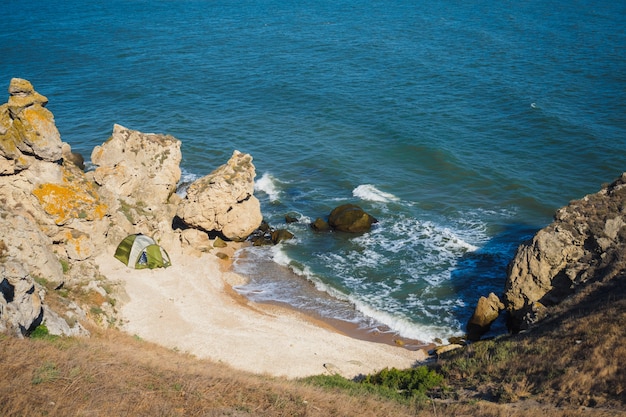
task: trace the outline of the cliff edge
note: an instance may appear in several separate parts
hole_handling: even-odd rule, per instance
[[[10,81],[8,102],[0,106],[0,258],[0,332],[23,337],[43,323],[52,334],[78,335],[88,333],[82,322],[107,327],[117,320],[116,299],[122,296],[116,293],[115,283],[109,282],[99,271],[94,257],[102,253],[112,253],[119,242],[129,234],[140,233],[150,235],[170,250],[192,254],[213,249],[209,233],[233,240],[243,240],[261,224],[260,206],[253,195],[255,171],[251,156],[234,151],[232,159],[212,173],[210,184],[199,181],[199,185],[192,184],[194,200],[175,194],[180,179],[181,141],[169,135],[144,133],[115,124],[111,137],[92,151],[92,161],[97,168],[84,173],[81,156],[73,153],[69,144],[62,142],[52,114],[46,107],[48,99],[37,92],[28,80],[14,78]],[[177,217],[179,206],[196,213],[210,212],[220,219],[219,223],[197,225]],[[51,292],[58,296],[46,303],[46,295]]]

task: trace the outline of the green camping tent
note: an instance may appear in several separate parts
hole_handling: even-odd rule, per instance
[[[168,267],[171,263],[168,253],[150,237],[141,233],[128,236],[119,243],[114,256],[126,265],[138,269],[149,268]]]

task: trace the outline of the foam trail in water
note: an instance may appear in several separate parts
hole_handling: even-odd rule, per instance
[[[361,199],[370,201],[379,202],[384,202],[399,201],[399,198],[392,194],[384,192],[378,189],[372,184],[363,184],[355,188],[352,192],[353,196]]]
[[[271,202],[279,201],[280,197],[280,190],[278,186],[278,180],[269,173],[265,172],[261,178],[256,181],[254,187],[255,191],[263,192],[267,194]]]

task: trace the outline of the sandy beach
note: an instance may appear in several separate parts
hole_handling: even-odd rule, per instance
[[[347,378],[374,372],[386,367],[407,368],[426,358],[427,354],[422,350],[413,351],[388,344],[361,340],[342,334],[321,322],[290,309],[269,305],[252,303],[234,291],[231,286],[243,283],[245,279],[228,270],[228,264],[211,254],[186,254],[180,252],[170,253],[173,265],[167,269],[137,270],[128,268],[107,252],[96,258],[100,270],[110,281],[119,283],[125,294],[119,310],[122,320],[122,330],[157,344],[225,364],[237,369],[278,377],[294,378],[327,373],[339,373]]]

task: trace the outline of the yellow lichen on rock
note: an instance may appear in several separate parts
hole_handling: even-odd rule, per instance
[[[107,206],[101,202],[93,183],[85,181],[71,182],[64,180],[64,184],[58,184],[50,183],[42,184],[33,191],[44,211],[53,217],[56,224],[60,225],[64,224],[73,219],[98,220],[103,218],[107,210]]]

